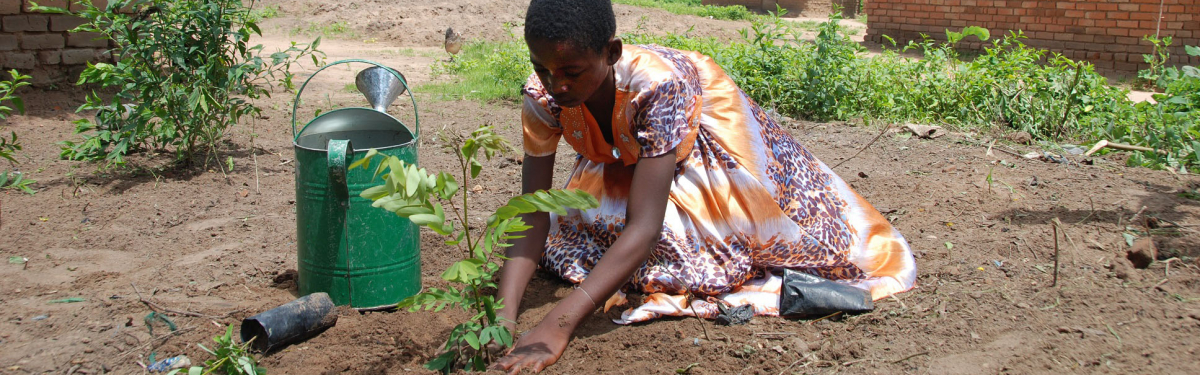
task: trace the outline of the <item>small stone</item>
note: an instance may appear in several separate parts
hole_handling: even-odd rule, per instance
[[[85,350],[84,348],[84,353],[85,353],[89,354],[94,353],[94,349],[90,348],[86,348]]]
[[[786,351],[782,346],[778,345],[771,347],[771,351],[772,350],[780,354],[782,354],[786,353]]]
[[[787,343],[790,349],[791,350],[803,356],[810,351],[810,344],[801,338],[797,337],[792,337],[794,338],[789,339]]]
[[[1129,250],[1126,257],[1131,261],[1134,267],[1141,269],[1147,268],[1155,261],[1157,254],[1157,250],[1151,237],[1144,237],[1137,240]]]
[[[1005,138],[1009,141],[1014,143],[1026,145],[1032,143],[1032,137],[1030,133],[1023,131],[1019,131],[1007,135]]]
[[[1133,263],[1129,260],[1124,258],[1115,258],[1109,266],[1109,267],[1117,278],[1123,280],[1134,282],[1141,281],[1141,275],[1136,270]]]
[[[49,316],[47,315],[38,315],[40,316],[36,316],[31,319],[33,321],[39,321],[43,320],[48,319]]]

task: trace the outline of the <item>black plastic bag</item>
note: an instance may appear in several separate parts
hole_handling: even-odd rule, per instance
[[[874,307],[870,293],[861,289],[831,281],[823,278],[798,271],[788,269],[784,271],[783,289],[780,295],[780,316],[789,317],[825,316],[838,312],[843,312],[852,314],[872,311]]]

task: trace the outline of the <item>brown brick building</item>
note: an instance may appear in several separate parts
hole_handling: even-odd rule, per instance
[[[995,38],[1013,30],[1022,30],[1027,38],[1025,44],[1054,51],[1073,59],[1090,61],[1103,70],[1131,73],[1146,67],[1142,55],[1152,52],[1152,45],[1141,37],[1156,34],[1174,37],[1170,63],[1200,65],[1200,58],[1186,56],[1183,45],[1200,46],[1200,0],[865,0],[864,9],[869,18],[866,40],[882,44],[885,34],[902,43],[908,40],[919,40],[922,33],[944,41],[946,29],[957,30],[967,26],[987,27]],[[983,45],[970,38],[961,46],[978,50]]]

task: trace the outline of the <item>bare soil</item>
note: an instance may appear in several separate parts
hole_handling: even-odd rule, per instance
[[[672,373],[686,368],[691,374],[878,373],[1200,373],[1200,268],[1196,265],[1200,203],[1180,195],[1200,186],[1200,177],[1123,166],[1120,154],[1097,158],[1070,156],[1067,164],[1015,157],[1040,148],[998,142],[988,155],[990,135],[952,134],[932,141],[890,133],[847,162],[879,133],[878,127],[785,120],[794,135],[829,165],[844,164],[834,169],[887,216],[910,241],[918,259],[918,288],[878,303],[873,313],[816,320],[757,318],[749,325],[726,327],[690,319],[664,319],[629,327],[610,323],[614,313],[597,313],[585,322],[559,362],[548,373]],[[0,373],[139,373],[151,352],[162,358],[185,353],[196,362],[211,358],[196,346],[223,332],[222,326],[297,298],[293,283],[276,284],[277,276],[296,267],[294,155],[290,143],[291,94],[282,92],[260,103],[265,115],[236,127],[217,156],[193,166],[160,168],[167,156],[139,155],[137,168],[99,170],[96,165],[58,160],[58,142],[70,138],[83,91],[63,86],[60,90],[24,90],[28,113],[11,117],[6,125],[25,142],[18,167],[37,180],[37,195],[0,191],[0,257],[28,257],[27,264],[0,263]],[[266,21],[264,44],[275,47],[314,35],[289,32],[299,25],[345,21],[356,36],[328,34],[323,46],[330,58],[370,58],[401,70],[417,85],[432,81],[429,66],[446,57],[439,46],[444,27],[452,25],[469,38],[504,38],[502,23],[521,21],[523,0],[470,2],[379,0],[338,3],[276,0],[263,3],[283,6],[282,16]],[[276,374],[342,373],[361,374],[420,372],[462,313],[357,312],[343,309],[337,325],[315,338],[261,358],[261,364]],[[454,160],[437,146],[437,132],[465,133],[487,123],[519,145],[519,109],[515,104],[444,100],[418,93],[423,130],[420,162],[429,169],[449,169]],[[746,24],[672,15],[660,11],[617,6],[622,29],[631,28],[645,14],[651,29],[732,38]],[[520,160],[516,152],[491,161],[471,195],[489,209],[517,193]],[[354,71],[335,68],[318,76],[307,90],[302,115],[317,107],[362,106],[362,99],[347,90]],[[530,329],[570,287],[543,273],[533,280],[518,329]],[[422,269],[425,285],[435,285],[455,254],[431,234],[423,233]],[[1126,259],[1126,228],[1144,232],[1149,218],[1158,259],[1146,269],[1135,269]],[[163,308],[202,316],[171,315],[181,332],[154,340],[142,320],[150,311],[137,293]],[[1055,271],[1054,219],[1060,220],[1057,285],[1052,284]],[[216,163],[232,157],[234,170],[223,174]],[[570,158],[562,157],[557,178],[565,177]],[[80,296],[84,302],[52,304],[48,301]],[[392,110],[411,115],[412,105],[397,104]]]

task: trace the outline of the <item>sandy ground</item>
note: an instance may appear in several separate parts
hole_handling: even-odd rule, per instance
[[[837,171],[906,235],[918,257],[918,288],[878,303],[874,313],[816,321],[758,317],[750,325],[726,327],[690,319],[665,319],[634,326],[616,326],[601,312],[586,321],[552,373],[671,373],[688,367],[691,374],[872,373],[1200,373],[1200,272],[1196,265],[1200,203],[1179,194],[1200,186],[1198,177],[1125,167],[1118,154],[1095,159],[1072,155],[1066,164],[1017,157],[1038,148],[1000,142],[987,153],[992,135],[953,135],[930,141],[890,133],[849,161],[880,130],[841,123],[788,122],[787,126],[807,147]],[[11,117],[6,126],[25,142],[18,167],[37,179],[37,195],[0,192],[0,257],[28,257],[27,264],[0,263],[0,373],[139,373],[148,356],[187,355],[197,362],[210,358],[196,346],[223,332],[221,327],[296,298],[293,282],[276,283],[277,275],[296,268],[294,155],[290,143],[290,94],[281,92],[261,103],[265,115],[234,128],[219,158],[233,158],[235,170],[225,175],[214,167],[100,170],[94,165],[58,160],[58,141],[70,138],[82,92],[67,87],[59,91],[24,91],[28,114]],[[311,1],[265,1],[283,6],[282,16],[264,22],[268,46],[310,38],[306,25],[346,22],[350,31],[327,36],[323,46],[330,59],[367,58],[398,68],[416,85],[432,81],[429,66],[445,56],[439,47],[441,31],[451,23],[469,38],[504,38],[503,23],[521,20],[522,1],[451,2],[374,0],[336,4]],[[338,324],[320,336],[261,358],[263,365],[275,374],[343,373],[362,374],[419,372],[463,313],[342,312]],[[435,131],[464,133],[489,123],[512,142],[519,142],[519,108],[512,104],[441,100],[417,93],[423,129],[420,163],[430,169],[449,169],[454,160],[436,146]],[[623,31],[646,15],[657,29],[732,38],[744,24],[670,15],[664,12],[617,6]],[[471,197],[492,208],[518,192],[516,153],[492,160]],[[355,70],[333,69],[318,76],[306,92],[311,106],[361,106],[361,98],[345,89]],[[570,287],[549,274],[534,279],[518,329],[530,329]],[[1145,231],[1150,217],[1159,260],[1147,269],[1132,269],[1126,260],[1125,231]],[[422,273],[425,285],[434,285],[454,254],[433,235],[422,234]],[[200,316],[169,314],[181,328],[180,334],[153,339],[141,320],[150,311],[137,293],[161,307]],[[1052,286],[1055,246],[1051,221],[1061,220],[1058,285]],[[160,165],[164,157],[142,156],[141,165]],[[566,174],[570,157],[559,161],[559,180]],[[50,300],[81,297],[80,303],[50,304]],[[397,104],[392,111],[411,116],[411,106]]]

